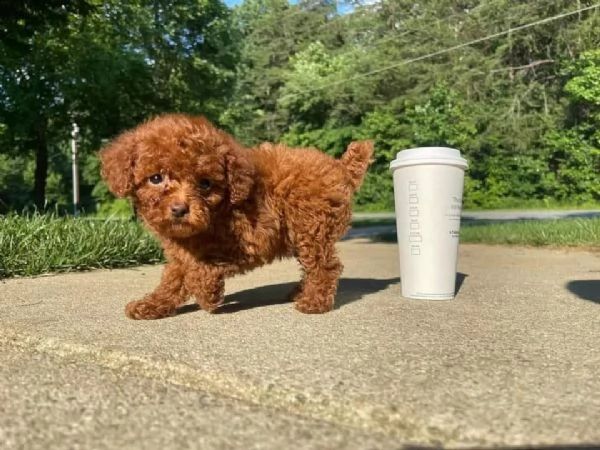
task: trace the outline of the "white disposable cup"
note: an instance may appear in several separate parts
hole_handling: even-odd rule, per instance
[[[393,175],[402,296],[407,298],[433,300],[446,300],[455,298],[458,251],[464,180],[464,172],[468,166],[467,162],[456,149],[441,147],[423,147],[409,149],[398,152],[396,158],[390,165]]]

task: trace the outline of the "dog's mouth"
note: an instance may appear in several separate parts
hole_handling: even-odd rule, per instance
[[[209,226],[207,219],[207,217],[192,213],[181,218],[173,217],[161,224],[162,234],[176,238],[188,238],[206,232]]]
[[[155,231],[159,235],[168,238],[189,238],[202,233],[206,231],[209,225],[209,218],[205,216],[195,209],[191,208],[188,212],[178,217],[169,210],[169,214],[156,214],[154,209],[149,210],[151,211],[141,210],[140,214],[147,226]]]
[[[199,233],[201,230],[191,224],[186,220],[174,218],[168,223],[163,225],[163,229],[165,233],[173,237],[180,238],[187,238]]]

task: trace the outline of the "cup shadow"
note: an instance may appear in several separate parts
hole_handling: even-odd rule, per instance
[[[600,280],[571,280],[566,285],[566,289],[580,298],[589,301],[600,304]]]
[[[288,296],[297,285],[297,281],[278,284],[268,285],[244,290],[227,295],[223,305],[219,306],[213,313],[218,314],[239,312],[255,308],[290,303]],[[335,304],[336,309],[350,303],[359,300],[366,295],[385,290],[388,286],[400,282],[399,278],[382,279],[362,278],[340,278]],[[177,314],[183,314],[199,310],[198,304],[188,304],[177,308]]]
[[[459,292],[466,279],[469,275],[464,273],[459,272],[456,274],[455,291],[455,295],[458,295]]]

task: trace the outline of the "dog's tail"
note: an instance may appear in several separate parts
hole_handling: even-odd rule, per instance
[[[373,159],[374,146],[373,141],[357,141],[351,142],[347,148],[345,153],[341,156],[340,161],[347,171],[347,178],[354,191],[356,191],[360,188],[366,172]]]

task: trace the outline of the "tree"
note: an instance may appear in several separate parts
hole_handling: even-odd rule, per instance
[[[335,5],[329,1],[301,2],[294,6],[289,4],[286,0],[247,0],[235,10],[235,23],[241,33],[243,41],[236,88],[235,101],[223,117],[225,121],[244,141],[253,142],[265,140],[277,140],[286,127],[286,120],[277,113],[278,98],[284,82],[285,74],[290,66],[290,59],[315,39],[314,30],[320,30],[328,22],[335,11]]]
[[[80,14],[78,8],[67,9],[56,17],[53,7],[60,9],[55,2],[49,2],[46,9],[23,10],[41,19],[39,27],[25,33],[17,27],[9,30],[14,39],[7,41],[24,43],[23,49],[1,42],[0,48],[0,121],[4,126],[1,151],[28,157],[31,151],[35,156],[34,203],[41,211],[47,206],[46,185],[50,161],[56,159],[66,150],[72,121],[78,121],[82,130],[81,150],[85,153],[97,149],[103,139],[108,138],[153,114],[173,110],[204,114],[216,119],[230,97],[236,61],[236,46],[229,26],[230,12],[219,0],[177,0],[137,0],[125,3],[114,0],[88,0],[86,14]],[[65,182],[69,173],[63,166]]]
[[[17,2],[10,0],[0,0],[0,41],[5,49],[8,48],[18,53],[30,51],[31,38],[40,32],[50,27],[56,27],[65,25],[73,13],[83,15],[87,14],[93,9],[92,0],[74,0],[67,2],[63,0],[46,0],[42,2],[35,0],[22,0]]]

